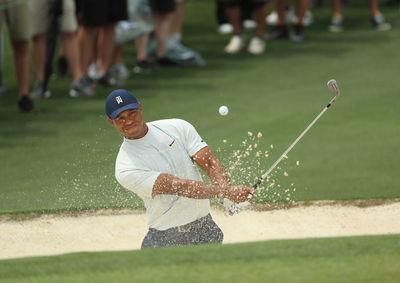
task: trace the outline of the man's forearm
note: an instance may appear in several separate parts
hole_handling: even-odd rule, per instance
[[[221,198],[225,197],[225,193],[228,186],[222,186],[218,184],[207,184],[203,182],[190,180],[180,179],[175,176],[167,174],[161,174],[157,179],[153,188],[153,195],[162,194],[168,194],[181,196],[191,198],[200,199]]]
[[[218,161],[213,164],[213,165],[209,170],[207,173],[212,183],[216,185],[223,186],[230,186],[231,184],[230,177],[228,173],[225,170],[222,164]]]
[[[223,198],[227,198],[232,201],[237,202],[243,202],[251,199],[255,192],[256,189],[240,185],[238,186],[227,186],[208,184],[200,181],[196,181],[181,179],[175,176],[167,174],[160,174],[153,187],[153,196],[160,195],[176,195],[189,198],[200,199]]]

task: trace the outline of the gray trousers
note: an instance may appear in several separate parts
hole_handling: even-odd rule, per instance
[[[210,214],[208,215],[188,224],[172,228],[162,231],[150,228],[142,243],[142,248],[150,248],[174,246],[179,246],[203,244],[218,243],[222,243],[223,237],[223,233],[222,231],[213,220]]]

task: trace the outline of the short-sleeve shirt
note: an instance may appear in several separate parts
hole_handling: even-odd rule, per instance
[[[166,119],[147,123],[148,131],[146,135],[139,139],[124,139],[117,156],[115,173],[117,181],[125,188],[137,194],[144,202],[148,219],[148,227],[160,230],[164,230],[189,223],[207,215],[210,210],[209,199],[195,199],[172,195],[157,195],[152,198],[152,189],[157,178],[161,173],[174,175],[181,179],[202,181],[201,175],[191,157],[207,145],[202,139],[191,124],[181,119]]]

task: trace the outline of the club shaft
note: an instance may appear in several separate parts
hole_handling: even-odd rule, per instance
[[[337,91],[335,96],[324,108],[314,119],[306,128],[295,140],[285,151],[273,164],[257,181],[253,186],[254,189],[257,189],[258,187],[268,176],[276,167],[287,155],[291,150],[301,139],[309,130],[320,118],[329,108],[336,100],[337,99],[339,95],[339,91]],[[244,208],[251,204],[247,200],[246,202],[238,203],[232,203],[232,204],[228,209],[228,213],[231,215],[238,213]],[[250,195],[249,195],[249,199],[250,199],[254,196]]]
[[[267,177],[276,167],[283,159],[287,157],[287,155],[292,149],[301,139],[309,130],[320,118],[329,108],[335,101],[336,99],[336,95],[327,105],[314,119],[306,128],[295,140],[285,151],[273,164],[257,181],[252,187],[256,189]]]

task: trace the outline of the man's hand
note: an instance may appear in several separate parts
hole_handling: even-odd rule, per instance
[[[238,186],[234,186],[228,187],[224,190],[223,195],[223,197],[228,199],[236,203],[239,203],[247,201],[253,199],[255,193],[255,189],[250,187],[240,185]]]

